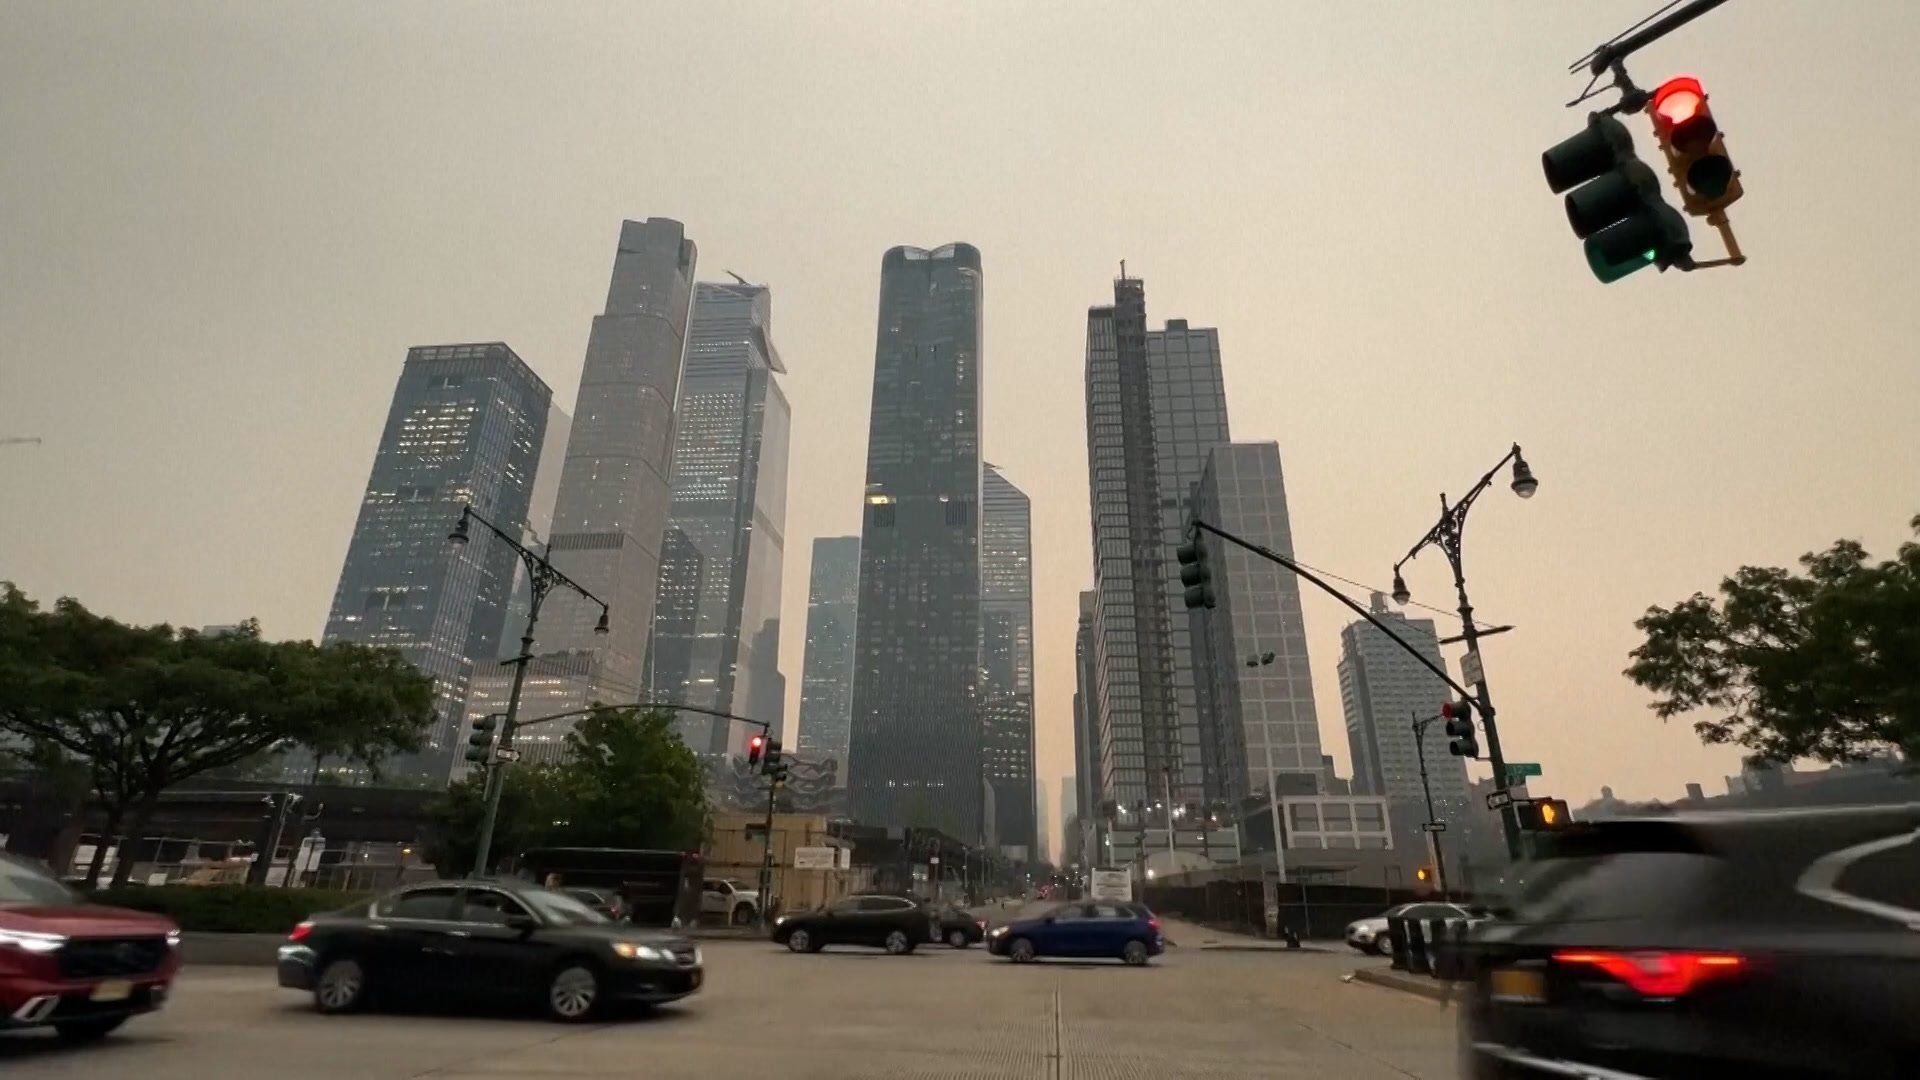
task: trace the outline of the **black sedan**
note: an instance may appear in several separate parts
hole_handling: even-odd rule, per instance
[[[952,948],[963,949],[984,940],[988,925],[987,921],[956,905],[948,905],[938,911],[938,927],[941,939]]]
[[[379,999],[443,1001],[481,998],[542,1006],[554,1020],[574,1022],[595,1018],[617,1003],[659,1004],[695,993],[703,983],[702,956],[696,945],[676,935],[613,923],[571,896],[521,882],[480,880],[428,884],[399,889],[372,902],[301,922],[279,950],[279,985],[311,992],[319,1012],[348,1013]]]
[[[827,945],[852,945],[882,948],[894,955],[910,953],[919,945],[942,940],[937,914],[912,899],[897,896],[867,895],[845,897],[821,909],[781,916],[772,929],[771,939],[797,953],[817,952]]]
[[[1663,1077],[1912,1077],[1920,1055],[1920,934],[1920,805],[1693,815],[1595,822],[1540,836],[1536,858],[1519,866],[1519,882],[1502,919],[1477,927],[1464,948],[1473,983],[1461,1009],[1463,1075],[1476,1078],[1548,1076]]]

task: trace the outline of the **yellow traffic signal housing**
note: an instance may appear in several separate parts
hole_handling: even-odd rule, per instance
[[[1647,109],[1686,213],[1705,218],[1724,210],[1744,195],[1739,175],[1730,158],[1700,82],[1691,76],[1680,76],[1668,80],[1652,92]]]

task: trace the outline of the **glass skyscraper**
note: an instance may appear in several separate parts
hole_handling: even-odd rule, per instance
[[[1420,851],[1425,839],[1416,827],[1428,818],[1411,721],[1433,715],[1452,695],[1447,685],[1372,624],[1359,620],[1344,627],[1338,672],[1353,771],[1352,793],[1387,797],[1399,847]],[[1426,728],[1423,749],[1437,815],[1459,832],[1478,814],[1471,802],[1465,759],[1451,755],[1441,722]],[[1371,595],[1371,613],[1438,667],[1444,665],[1432,619],[1411,619],[1391,609],[1381,593]]]
[[[563,588],[549,595],[538,626],[537,658],[529,667],[521,714],[528,719],[580,708],[596,700],[609,703],[632,701],[642,694],[643,666],[653,621],[663,538],[666,532],[675,406],[683,363],[697,252],[680,223],[662,217],[622,223],[604,311],[593,319],[555,508],[550,556],[556,566],[609,604],[610,634],[592,633],[601,609]],[[515,742],[530,760],[558,760],[571,724],[564,722],[529,728]],[[504,710],[503,701],[481,704]]]
[[[784,681],[777,667],[791,409],[776,376],[786,372],[770,334],[770,290],[754,285],[702,283],[696,286],[678,402],[672,466],[672,501],[662,546],[654,632],[648,656],[648,695],[769,721],[777,732],[784,716]],[[711,757],[740,751],[748,732],[744,725],[683,713],[681,736],[698,753]]]
[[[525,527],[549,417],[551,390],[506,344],[496,342],[410,348],[397,384],[322,639],[393,647],[434,681],[438,716],[422,751],[387,763],[385,776],[436,785],[449,781],[468,693],[477,665],[491,666],[500,649],[500,636],[519,559],[501,544],[452,545],[446,537],[467,503],[516,536]]]
[[[1095,565],[1092,712],[1100,792],[1130,813],[1170,798],[1174,806],[1205,801],[1205,758],[1186,619],[1173,616],[1182,594],[1172,557],[1190,509],[1192,491],[1211,449],[1229,440],[1217,330],[1190,328],[1185,320],[1170,320],[1163,331],[1147,330],[1143,282],[1124,276],[1116,281],[1114,305],[1089,310],[1086,361],[1088,451]]]
[[[993,791],[992,840],[1015,857],[1032,857],[1038,846],[1034,763],[1034,715],[1031,503],[1028,497],[990,463],[982,476],[981,596],[980,603],[983,721],[983,771]]]
[[[980,701],[981,269],[979,252],[969,244],[952,244],[933,251],[897,246],[883,258],[864,503],[849,770],[851,812],[856,821],[877,827],[930,826],[962,840],[973,841],[984,833]]]
[[[1186,612],[1193,649],[1201,725],[1208,760],[1206,800],[1232,804],[1252,793],[1276,791],[1281,795],[1333,794],[1321,783],[1324,772],[1297,577],[1283,567],[1204,533],[1218,606]],[[1195,491],[1194,515],[1247,540],[1290,558],[1293,550],[1279,447],[1270,442],[1227,444],[1212,450]]]
[[[840,763],[843,777],[848,755],[851,722],[853,670],[860,576],[860,537],[820,537],[813,541],[803,677],[799,710],[797,748],[812,760],[832,759]]]

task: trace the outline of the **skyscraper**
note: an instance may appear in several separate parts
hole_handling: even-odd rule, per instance
[[[984,833],[980,703],[981,268],[978,250],[965,243],[929,250],[894,247],[883,258],[864,505],[849,772],[851,810],[856,821],[879,826],[929,825],[966,841]]]
[[[1204,533],[1219,606],[1185,612],[1190,625],[1199,707],[1209,760],[1207,800],[1232,804],[1251,793],[1278,791],[1280,795],[1321,794],[1323,766],[1297,578],[1284,568]],[[1275,442],[1230,444],[1214,447],[1197,485],[1193,509],[1197,517],[1280,554],[1291,557],[1293,551],[1280,454]]]
[[[848,755],[852,702],[852,688],[860,574],[860,537],[818,537],[813,542],[804,664],[796,747],[810,758],[837,760],[843,778]]]
[[[1425,846],[1416,826],[1428,819],[1411,721],[1433,715],[1451,695],[1445,684],[1370,623],[1359,620],[1343,628],[1339,678],[1354,774],[1353,793],[1387,796],[1399,846],[1416,851]],[[1442,726],[1437,722],[1426,729],[1424,744],[1428,777],[1437,813],[1454,827],[1449,839],[1468,824],[1469,794],[1465,760],[1449,754]],[[1411,619],[1390,609],[1384,596],[1376,592],[1371,598],[1371,613],[1438,666],[1444,664],[1431,619]]]
[[[554,564],[609,605],[610,634],[593,633],[600,609],[563,588],[550,594],[538,625],[537,660],[529,666],[522,714],[530,718],[580,708],[593,701],[634,701],[642,692],[642,669],[652,625],[669,500],[668,484],[676,402],[682,368],[697,252],[680,223],[660,217],[622,223],[604,312],[593,318],[554,515],[551,555]],[[529,729],[515,740],[530,760],[558,759],[571,723],[563,722]]]
[[[389,763],[386,775],[436,785],[448,780],[475,665],[491,663],[495,657],[518,560],[505,545],[450,545],[446,535],[467,503],[507,531],[517,534],[525,525],[549,415],[551,390],[506,344],[496,342],[410,348],[397,385],[324,632],[325,642],[348,641],[395,647],[435,683],[438,719],[422,752]]]
[[[700,283],[695,291],[675,422],[670,513],[662,546],[654,632],[648,656],[648,695],[782,724],[784,691],[777,664],[791,408],[776,376],[786,372],[770,333],[770,290],[753,285]],[[685,713],[680,721],[683,738],[697,752],[708,756],[740,751],[747,730],[740,724]]]
[[[1095,709],[1101,790],[1125,810],[1167,799],[1175,806],[1205,799],[1203,748],[1186,619],[1172,616],[1181,590],[1169,556],[1181,537],[1193,487],[1211,449],[1229,440],[1217,330],[1190,328],[1185,320],[1170,320],[1163,331],[1147,331],[1143,281],[1122,276],[1116,281],[1114,305],[1089,310],[1086,365],[1087,417],[1096,596],[1093,623]]]
[[[983,721],[983,771],[994,792],[994,842],[1016,857],[1037,851],[1038,816],[1035,801],[1031,501],[990,463],[982,475],[981,592],[980,609]]]
[[[1098,673],[1095,663],[1094,620],[1097,593],[1084,591],[1079,594],[1075,644],[1076,687],[1073,702],[1076,795],[1079,807],[1080,845],[1091,863],[1101,863],[1098,839],[1105,826],[1102,803],[1108,798],[1102,786],[1100,768],[1100,741],[1096,692]]]

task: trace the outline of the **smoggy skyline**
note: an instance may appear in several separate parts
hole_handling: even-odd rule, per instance
[[[1280,443],[1298,558],[1377,587],[1438,511],[1519,440],[1542,485],[1525,504],[1496,487],[1477,506],[1466,536],[1469,584],[1481,618],[1517,627],[1485,647],[1507,757],[1545,765],[1535,789],[1584,800],[1608,783],[1624,798],[1677,795],[1689,779],[1716,790],[1739,756],[1656,719],[1621,673],[1642,610],[1708,589],[1742,563],[1782,564],[1844,536],[1888,554],[1920,505],[1915,227],[1901,210],[1920,135],[1904,82],[1920,11],[1907,3],[1732,3],[1632,58],[1642,85],[1685,72],[1705,81],[1748,194],[1731,212],[1751,262],[1738,269],[1593,282],[1537,158],[1581,123],[1568,63],[1658,6],[1650,0],[1579,5],[973,4],[0,4],[0,436],[44,436],[43,446],[0,446],[0,574],[44,602],[66,593],[118,618],[194,625],[258,616],[271,637],[319,636],[397,375],[410,345],[502,340],[571,403],[623,218],[683,221],[708,282],[734,271],[771,289],[793,414],[781,663],[797,711],[811,538],[858,533],[881,255],[893,245],[976,245],[985,277],[983,454],[1033,498],[1038,776],[1070,774],[1075,597],[1091,585],[1082,390],[1086,309],[1109,301],[1121,258],[1148,285],[1151,319],[1219,328],[1233,435]],[[1343,609],[1303,591],[1322,742],[1348,772],[1335,671]],[[1416,600],[1451,606],[1444,560],[1428,552],[1407,573]]]

